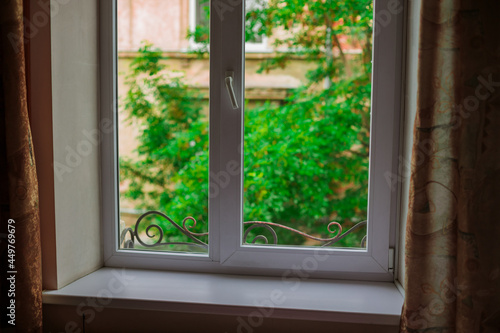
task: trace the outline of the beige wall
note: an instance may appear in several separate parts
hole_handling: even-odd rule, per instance
[[[98,0],[78,1],[74,0],[60,6],[57,14],[52,16],[51,27],[52,43],[51,47],[52,57],[53,145],[55,167],[54,174],[57,265],[57,287],[59,288],[89,273],[102,266],[102,256],[100,232],[99,163],[99,148],[84,135],[84,130],[91,131],[98,128],[99,107],[98,34]]]
[[[177,51],[187,49],[189,45],[186,36],[189,26],[189,0],[117,0],[118,28],[118,51],[137,51],[143,40],[147,40],[151,42],[156,46],[166,51]]]

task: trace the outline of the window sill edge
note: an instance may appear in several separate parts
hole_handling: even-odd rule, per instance
[[[135,269],[121,269],[104,267],[60,289],[43,292],[43,303],[74,306],[88,306],[94,304],[105,307],[158,311],[166,311],[241,316],[248,316],[257,310],[265,317],[365,324],[399,325],[403,297],[395,284],[390,282],[377,282],[330,280],[302,280],[294,279],[284,280],[279,278],[214,274],[155,271]]]

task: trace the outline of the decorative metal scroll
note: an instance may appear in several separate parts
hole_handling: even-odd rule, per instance
[[[136,241],[145,248],[149,248],[162,247],[172,245],[187,246],[197,250],[208,251],[208,244],[202,241],[199,237],[208,236],[208,232],[204,233],[196,233],[189,230],[194,228],[198,222],[191,216],[184,218],[181,226],[166,215],[158,211],[148,211],[139,217],[133,228],[129,227],[121,231],[120,238],[120,243],[125,248],[134,248]],[[327,227],[328,232],[334,236],[327,238],[317,237],[287,226],[273,222],[255,221],[248,221],[242,223],[248,226],[244,233],[243,239],[245,244],[255,244],[258,240],[270,245],[279,245],[277,229],[283,229],[301,236],[321,243],[321,247],[331,246],[355,231],[367,225],[367,221],[359,222],[344,232],[340,223],[336,222],[330,222]],[[181,233],[189,238],[190,242],[171,242],[166,239],[163,229],[160,225],[152,223],[148,224],[142,234],[139,231],[139,227],[146,217],[151,215],[155,215],[165,219]],[[268,238],[261,233],[255,236],[250,240],[250,232],[258,227],[268,231],[272,237],[272,241],[270,244]],[[361,241],[360,247],[366,247],[366,234]],[[148,242],[143,239],[144,235],[148,237],[150,241]],[[187,225],[188,220],[192,223]]]
[[[261,234],[256,236],[249,242],[248,238],[251,230],[261,227],[266,229],[271,233],[273,240],[272,245],[278,245],[278,237],[275,228],[281,228],[309,239],[311,239],[322,243],[321,247],[331,246],[360,228],[367,225],[367,221],[359,222],[343,233],[341,224],[337,222],[330,222],[327,227],[328,232],[335,235],[329,238],[323,238],[314,236],[293,228],[278,223],[259,221],[249,221],[247,222],[242,222],[246,225],[250,225],[245,232],[243,239],[246,244],[254,244],[259,240],[264,241],[265,244],[269,244],[267,237]],[[361,242],[361,247],[366,247],[366,236],[364,236]],[[333,229],[334,226],[337,229]]]
[[[169,217],[161,212],[157,211],[148,211],[140,216],[135,224],[134,228],[127,228],[122,231],[120,237],[120,244],[123,244],[123,248],[134,248],[135,240],[144,247],[151,248],[173,245],[181,245],[196,248],[194,249],[208,251],[208,244],[200,240],[198,237],[207,236],[209,233],[195,233],[188,230],[195,227],[197,222],[193,217],[187,217],[182,220],[182,227]],[[145,230],[145,235],[152,241],[148,242],[141,239],[141,234],[139,231],[139,227],[144,219],[150,215],[156,215],[165,219],[173,226],[190,239],[193,242],[171,242],[165,239],[163,228],[157,224],[148,224]],[[187,221],[191,221],[193,225],[186,225]],[[125,239],[128,233],[130,235],[130,239]]]

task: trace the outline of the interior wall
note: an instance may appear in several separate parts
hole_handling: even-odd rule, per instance
[[[407,1],[408,7],[406,68],[405,114],[403,128],[403,147],[400,162],[400,168],[397,176],[398,180],[401,184],[401,204],[399,245],[399,249],[397,278],[403,285],[405,276],[404,263],[405,234],[408,209],[408,201],[410,181],[411,161],[411,157],[413,141],[413,127],[417,109],[418,67],[419,34],[420,20],[420,14],[421,0],[415,0],[413,1]]]
[[[45,304],[43,310],[44,330],[48,332],[84,332],[105,333],[112,332],[131,333],[168,332],[185,333],[192,332],[217,333],[226,332],[249,333],[255,332],[262,333],[293,333],[316,332],[343,333],[396,333],[400,331],[397,326],[340,323],[300,320],[280,319],[269,317],[258,316],[259,312],[251,312],[248,317],[239,317],[222,315],[152,311],[110,308],[100,308],[92,307],[87,303],[77,307],[72,306],[52,305]],[[84,327],[82,316],[84,313],[86,322]]]
[[[60,288],[102,266],[102,255],[100,231],[99,164],[99,96],[98,92],[99,82],[98,59],[98,0],[57,0],[51,2],[52,76],[54,176],[57,261],[57,287]]]

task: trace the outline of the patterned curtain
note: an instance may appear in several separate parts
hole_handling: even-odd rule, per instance
[[[406,297],[401,320],[401,332],[451,333],[500,332],[500,0],[422,0],[419,54],[418,101],[414,135],[411,182],[406,234]]]
[[[38,187],[33,146],[28,115],[26,75],[26,65],[24,47],[23,0],[1,0],[0,5],[0,182],[0,203],[1,233],[5,235],[12,234],[15,238],[15,243],[7,236],[0,238],[1,282],[2,316],[0,325],[4,328],[11,328],[17,332],[42,332],[42,295],[40,229],[38,205]],[[15,301],[15,322],[8,316],[13,310],[7,308],[13,300]],[[15,279],[15,296],[8,293],[13,279]],[[14,249],[15,257],[11,256]]]

